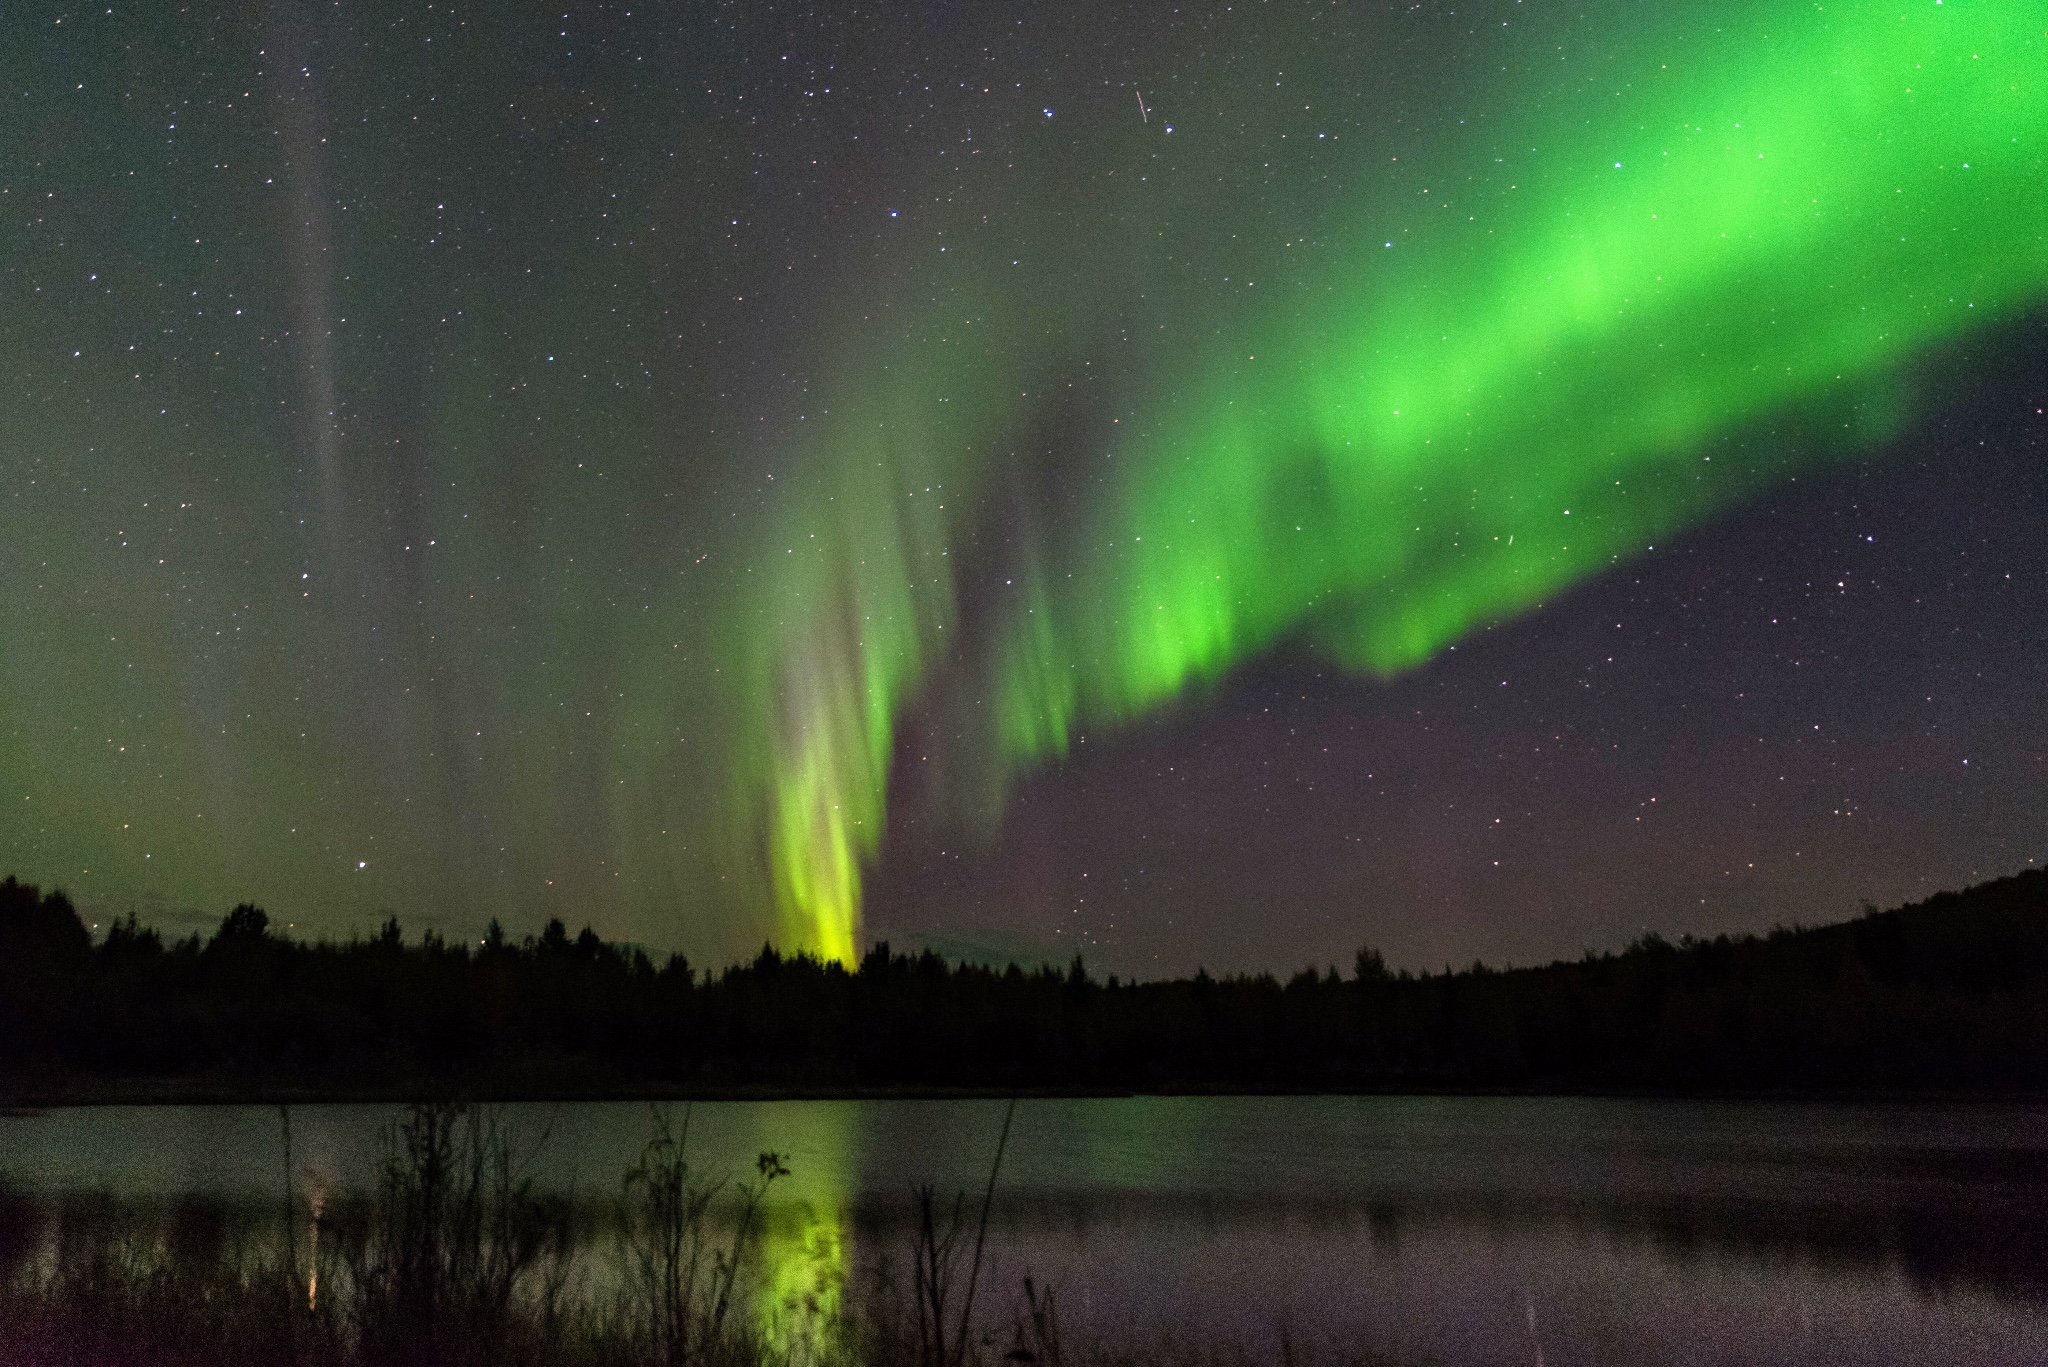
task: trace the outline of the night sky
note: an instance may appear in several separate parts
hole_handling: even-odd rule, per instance
[[[915,6],[284,4],[12,6],[0,24],[0,871],[69,889],[91,913],[190,928],[250,899],[300,934],[350,934],[395,912],[409,929],[535,931],[547,917],[716,963],[775,942],[843,958],[873,940],[1148,973],[1345,963],[1368,941],[1401,965],[1541,960],[1636,938],[1821,922],[2048,861],[2048,467],[2048,5],[1901,0],[1814,5],[1589,3]]]

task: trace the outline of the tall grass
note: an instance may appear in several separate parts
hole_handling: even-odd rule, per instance
[[[367,1204],[344,1202],[313,1226],[326,1240],[336,1275],[328,1303],[345,1314],[340,1341],[369,1362],[497,1363],[519,1358],[530,1340],[544,1341],[564,1317],[562,1296],[577,1239],[572,1212],[565,1198],[540,1196],[517,1172],[506,1134],[494,1113],[445,1104],[416,1106],[384,1135],[378,1191]],[[319,1311],[318,1293],[309,1277],[308,1315]]]
[[[571,1342],[591,1337],[586,1310],[564,1298],[581,1229],[567,1200],[540,1195],[518,1175],[502,1128],[493,1114],[450,1105],[420,1105],[384,1131],[378,1181],[373,1192],[347,1199],[302,1198],[287,1178],[282,1222],[272,1222],[222,1203],[189,1198],[166,1211],[89,1196],[42,1203],[0,1196],[0,1363],[182,1363],[491,1364],[569,1360]]]
[[[915,1188],[916,1241],[913,1253],[914,1292],[918,1318],[918,1367],[963,1367],[969,1344],[972,1310],[985,1250],[987,1225],[1002,1158],[1016,1108],[1012,1099],[1006,1113],[977,1221],[972,1256],[967,1259],[967,1281],[956,1324],[952,1323],[947,1304],[958,1273],[962,1250],[964,1192],[956,1195],[942,1235],[935,1212],[938,1204],[933,1187],[927,1183]]]
[[[771,1184],[789,1172],[777,1153],[763,1152],[756,1162],[757,1177],[737,1189],[737,1218],[728,1244],[718,1243],[712,1205],[728,1184],[695,1179],[687,1157],[688,1110],[680,1131],[673,1129],[668,1112],[656,1109],[653,1132],[636,1165],[625,1174],[620,1228],[630,1271],[632,1303],[623,1321],[638,1360],[674,1367],[692,1364],[739,1367],[760,1358],[760,1346],[739,1331],[734,1313],[741,1269],[762,1201]]]
[[[384,1131],[374,1188],[351,1197],[298,1189],[287,1156],[282,1211],[193,1198],[157,1207],[89,1195],[39,1201],[0,1185],[0,1367],[680,1367],[1251,1367],[1252,1357],[1229,1344],[1065,1344],[1053,1290],[1026,1277],[1008,1315],[974,1314],[984,1274],[990,1213],[1014,1107],[1007,1113],[976,1218],[969,1220],[966,1194],[914,1189],[905,1285],[885,1253],[853,1293],[812,1304],[803,1333],[770,1332],[756,1296],[766,1195],[790,1170],[777,1153],[762,1153],[746,1181],[698,1173],[688,1155],[689,1117],[657,1109],[639,1158],[605,1199],[579,1202],[537,1190],[493,1111],[435,1103],[414,1106]],[[1311,1356],[1283,1339],[1281,1367],[1305,1367]]]
[[[1007,1117],[970,1245],[960,1196],[943,1230],[933,1189],[919,1190],[909,1307],[884,1257],[862,1293],[815,1307],[803,1334],[764,1334],[754,1297],[765,1196],[790,1170],[777,1153],[763,1153],[745,1182],[697,1173],[688,1154],[689,1113],[653,1112],[650,1137],[610,1198],[584,1203],[536,1190],[494,1111],[448,1104],[416,1104],[383,1132],[375,1188],[350,1197],[300,1189],[290,1175],[290,1117],[282,1115],[287,1156],[282,1215],[198,1199],[156,1208],[96,1196],[37,1202],[0,1186],[0,1363],[97,1367],[274,1364],[386,1367],[558,1364],[616,1367],[968,1367],[1003,1359],[1001,1331],[972,1319]],[[1050,1294],[1025,1283],[1030,1315],[1015,1317],[1009,1361],[1061,1366]]]

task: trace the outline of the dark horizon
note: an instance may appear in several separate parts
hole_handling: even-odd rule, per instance
[[[750,962],[702,972],[678,954],[661,963],[553,920],[539,937],[450,944],[429,932],[408,945],[395,918],[374,938],[310,944],[274,935],[260,908],[237,906],[212,937],[167,944],[151,930],[118,924],[96,943],[63,896],[0,880],[0,1093],[18,1102],[401,1098],[1165,1092],[2014,1093],[2048,1092],[2048,869],[2033,871],[1834,925],[1674,943],[1650,935],[1623,950],[1520,969],[1392,970],[1371,947],[1358,948],[1347,967],[1136,982],[1092,974],[1079,955],[1067,965],[985,967],[873,947],[854,966],[765,948]]]
[[[1354,945],[1349,954],[1323,960],[1230,966],[1197,962],[1182,971],[1150,977],[1119,970],[1092,958],[1087,949],[1053,945],[1040,956],[945,933],[894,940],[883,934],[871,935],[860,947],[860,959],[879,951],[916,958],[935,956],[950,967],[1068,971],[1076,959],[1089,964],[1091,973],[1137,983],[1185,981],[1198,973],[1228,978],[1279,979],[1348,966],[1361,950],[1371,952],[1393,974],[1420,977],[1468,972],[1476,968],[1505,973],[1630,952],[1645,943],[1685,944],[1718,938],[1747,939],[1832,927],[1871,914],[1960,896],[1987,884],[2003,884],[2036,871],[2030,859],[2027,866],[1974,883],[1941,888],[1914,902],[1883,906],[1866,898],[1850,909],[1810,919],[1789,916],[1764,925],[1702,935],[1646,923],[1631,938],[1605,944],[1586,944],[1527,962],[1476,955],[1463,962],[1446,959],[1434,964],[1396,960],[1375,944]],[[589,937],[623,955],[642,954],[657,962],[691,957],[678,948],[599,936],[592,921],[551,916],[538,930],[515,934],[495,915],[479,927],[454,929],[431,919],[387,909],[378,921],[337,931],[316,927],[303,931],[295,924],[272,917],[262,899],[244,898],[222,915],[189,908],[154,920],[134,903],[116,915],[102,916],[59,885],[44,888],[11,873],[0,876],[10,886],[57,899],[72,909],[97,945],[116,928],[158,937],[165,945],[205,944],[216,938],[231,918],[245,909],[262,913],[266,935],[309,947],[343,948],[390,936],[395,926],[401,941],[417,944],[426,938],[453,948],[474,947],[496,940],[530,949],[554,936]],[[763,957],[817,960],[816,954],[802,947],[786,949],[770,937],[749,953],[715,964],[693,964],[693,971],[708,974],[747,969]]]

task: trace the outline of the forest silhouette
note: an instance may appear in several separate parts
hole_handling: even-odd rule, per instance
[[[71,1100],[441,1096],[474,1099],[552,1096],[1156,1091],[2007,1092],[2048,1088],[2048,872],[2032,871],[1838,924],[1672,943],[1651,934],[1625,949],[1532,968],[1394,972],[1369,948],[1338,969],[1141,982],[1090,976],[1084,965],[990,968],[876,946],[853,968],[764,949],[753,961],[710,973],[550,921],[541,936],[454,944],[430,932],[408,943],[395,917],[373,938],[311,943],[276,935],[259,907],[238,905],[211,936],[170,941],[129,917],[95,940],[64,893],[0,881],[0,1097],[15,1105]]]

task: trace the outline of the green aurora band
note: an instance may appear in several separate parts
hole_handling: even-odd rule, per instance
[[[1017,517],[998,561],[980,530],[1061,372],[1021,342],[1074,301],[1036,299],[978,327],[971,270],[909,339],[842,363],[797,462],[799,490],[718,638],[732,855],[754,868],[766,853],[783,945],[846,961],[855,953],[863,867],[879,851],[889,762],[907,708],[936,708],[964,740],[962,810],[987,811],[1024,768],[1063,756],[1077,733],[1130,720],[1287,643],[1306,644],[1369,676],[1412,668],[1471,630],[1515,614],[1813,461],[1895,432],[1907,409],[1903,369],[1918,356],[2034,305],[2048,290],[2048,10],[2039,4],[1882,1],[1731,12],[1713,35],[1632,43],[1624,95],[1596,108],[1586,90],[1534,92],[1518,156],[1475,144],[1440,154],[1446,197],[1353,191],[1324,247],[1235,298],[1231,324],[1181,348],[1167,402],[1095,410],[1079,436],[1090,471],[1087,502],[1058,528]]]

